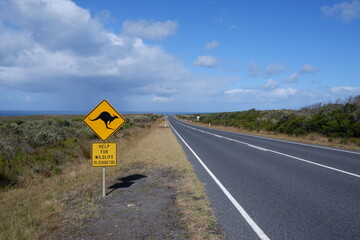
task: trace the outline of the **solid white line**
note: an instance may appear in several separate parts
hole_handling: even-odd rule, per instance
[[[262,151],[266,151],[270,152],[284,156],[297,160],[301,161],[318,166],[335,171],[346,174],[352,176],[360,178],[360,175],[332,167],[314,162],[311,161],[283,153],[268,149],[264,148],[254,145],[248,143],[233,139],[222,136],[209,132],[201,130],[185,125],[181,123],[178,123],[178,124],[191,129],[215,136],[216,137],[225,138],[228,140],[247,145],[248,146]]]
[[[267,151],[270,149],[263,148],[255,145],[249,144],[248,145],[248,146],[262,151]]]
[[[284,142],[287,143],[300,145],[323,149],[347,153],[360,155],[360,152],[341,149],[328,147],[324,146],[315,145],[311,144],[303,143],[291,141],[279,139],[267,137],[259,136],[247,134],[234,132],[222,130],[211,128],[206,127],[202,127],[202,128],[206,128],[222,132],[245,136],[257,138],[264,139],[272,141]],[[180,122],[182,121],[176,120]],[[185,126],[184,123],[183,125]]]
[[[291,158],[308,163],[319,166],[325,168],[335,171],[339,172],[356,177],[360,178],[360,175],[353,173],[349,172],[339,169],[328,166],[314,162],[304,159],[290,155],[275,151],[271,150],[268,149],[269,152],[272,152],[281,155]]]
[[[200,158],[186,142],[175,129],[170,122],[171,127],[178,136],[189,149],[212,178],[220,188],[225,194],[227,197],[237,209],[251,227],[259,237],[261,239],[266,240],[270,240],[267,236],[253,220],[243,208],[235,199],[230,193],[217,178],[211,171],[204,163]]]

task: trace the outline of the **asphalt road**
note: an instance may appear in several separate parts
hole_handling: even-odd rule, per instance
[[[170,123],[176,136],[183,147],[198,176],[205,183],[207,192],[221,228],[228,239],[360,239],[360,153],[311,145],[297,143],[222,131],[190,125],[169,117]]]

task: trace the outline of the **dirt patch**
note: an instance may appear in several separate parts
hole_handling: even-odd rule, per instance
[[[185,229],[182,227],[181,216],[175,205],[175,190],[170,186],[174,180],[174,176],[177,175],[176,171],[166,168],[153,170],[150,172],[144,171],[126,176],[121,176],[108,187],[107,192],[107,196],[103,201],[99,217],[88,219],[83,229],[75,230],[66,237],[73,239],[187,239]]]

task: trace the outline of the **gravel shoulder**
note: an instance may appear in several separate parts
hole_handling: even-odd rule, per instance
[[[72,239],[187,239],[187,233],[181,221],[180,212],[175,203],[176,196],[175,191],[169,184],[174,180],[173,176],[177,174],[172,169],[158,169],[151,172],[138,169],[143,174],[134,174],[124,177],[119,177],[119,179],[108,187],[108,195],[104,200],[100,212],[100,217],[96,218],[91,218],[86,221],[85,227],[80,232],[74,233],[69,237]]]
[[[120,159],[116,168],[108,168],[107,175],[107,196],[103,198],[95,196],[98,208],[97,213],[86,217],[81,225],[64,227],[60,228],[51,235],[50,239],[166,239],[223,239],[214,214],[206,195],[204,185],[197,179],[192,166],[188,161],[184,152],[170,128],[165,128],[163,122],[159,121],[153,125],[148,134],[129,144],[124,149],[120,146],[118,155]],[[99,179],[97,185],[93,187],[95,194],[100,194],[101,187]],[[98,168],[99,174],[102,169]]]

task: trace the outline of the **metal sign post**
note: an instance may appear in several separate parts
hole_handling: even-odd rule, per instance
[[[103,167],[103,197],[107,196],[106,195],[106,189],[105,191],[106,185],[106,167]]]

